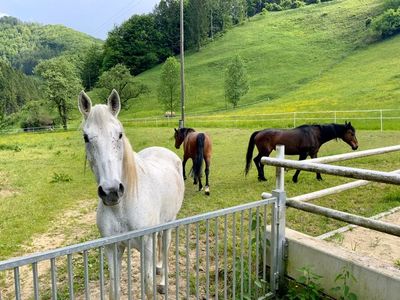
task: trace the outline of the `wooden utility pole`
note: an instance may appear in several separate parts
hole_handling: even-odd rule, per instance
[[[184,16],[183,18],[184,9],[183,0],[180,0],[180,51],[181,77],[181,118],[179,122],[179,128],[183,128],[184,127],[185,117],[185,90],[184,69]]]

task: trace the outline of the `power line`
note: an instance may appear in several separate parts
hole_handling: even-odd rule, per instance
[[[103,30],[106,26],[110,24],[111,22],[115,24],[117,20],[118,19],[125,14],[130,12],[131,14],[132,9],[136,7],[143,2],[143,0],[139,0],[135,2],[135,1],[130,2],[129,4],[121,8],[115,13],[111,16],[105,21],[101,24],[93,31],[93,35],[97,34],[98,33]]]

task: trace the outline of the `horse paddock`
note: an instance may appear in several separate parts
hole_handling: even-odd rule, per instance
[[[288,182],[288,189],[301,187],[302,181],[307,181],[307,173],[304,174],[304,179],[302,176],[298,186],[290,186]],[[199,245],[199,252],[202,253],[202,248],[203,246],[205,250],[207,248],[205,244],[205,242],[201,242],[200,240]],[[222,145],[221,144],[219,140],[217,139],[216,147],[215,147],[217,155],[219,150]],[[324,176],[324,180],[326,180],[321,184],[326,183],[331,181],[331,178],[327,176]],[[195,285],[196,282],[190,281],[190,289],[195,292],[195,290],[192,290]],[[191,191],[191,184],[187,184],[188,193],[190,194],[194,192],[195,191]],[[223,130],[219,130],[215,132],[212,132],[218,137],[219,134],[224,132]],[[213,175],[216,177],[217,181],[215,185],[218,186],[220,185],[219,180],[217,175]],[[172,294],[170,294],[174,292],[172,285],[169,293],[171,298],[173,298]],[[207,200],[207,203],[212,204],[210,203],[218,197],[214,197],[216,198],[208,198],[211,200]],[[91,283],[90,285],[91,289],[90,289],[92,293],[92,288],[95,289],[96,285]],[[82,291],[79,295],[78,292],[80,290],[77,290],[77,296],[82,297],[84,297],[82,293]],[[199,270],[200,273],[205,271],[205,268],[200,267]],[[238,152],[237,148],[235,149],[231,149],[231,151],[236,153]],[[190,261],[192,261],[192,257],[196,257],[196,255],[192,256],[194,254],[191,254],[190,259]],[[215,163],[218,166],[219,161],[216,158]],[[270,175],[272,170],[272,168],[269,168],[268,171]],[[135,260],[136,256],[134,255],[131,260]],[[216,170],[218,173],[218,169],[221,169],[220,167],[218,168],[216,166]],[[196,193],[196,197],[200,197],[200,195]],[[171,266],[171,271],[175,269],[173,268],[175,267]],[[271,186],[271,182],[272,180],[268,183],[270,187]],[[202,232],[200,229],[200,233],[204,234],[205,232],[206,231]],[[216,194],[218,191],[218,189],[216,187]],[[29,274],[31,274],[31,272],[33,271],[29,270]],[[238,167],[242,167],[241,163],[239,164],[240,166]],[[264,188],[262,188],[262,190],[267,190]],[[172,258],[171,257],[171,262],[173,262]],[[234,174],[235,177],[238,174]],[[261,184],[257,183],[255,184],[259,185]],[[238,249],[240,248],[238,243]],[[124,279],[122,279],[126,281],[125,276]],[[229,150],[227,148],[228,152],[229,154]],[[310,176],[308,177],[312,177],[314,176]],[[196,273],[194,270],[194,274]],[[233,138],[235,138],[234,135]],[[293,192],[290,193],[293,194]],[[215,195],[218,196],[218,195],[219,194]],[[201,196],[204,197],[204,196],[205,195]],[[238,231],[237,234],[239,234]],[[193,283],[195,284],[193,285],[192,285]],[[129,130],[128,133],[129,135]],[[269,176],[272,177],[271,175]]]

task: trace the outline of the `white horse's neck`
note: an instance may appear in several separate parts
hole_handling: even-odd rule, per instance
[[[133,150],[127,138],[125,136],[123,137],[124,141],[124,148],[122,172],[122,179],[125,186],[128,197],[133,194],[134,190],[134,189],[137,185],[137,172],[135,159]]]

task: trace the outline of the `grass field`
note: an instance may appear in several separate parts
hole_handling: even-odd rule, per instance
[[[83,202],[87,203],[87,199],[93,199],[91,206],[96,207],[96,183],[88,167],[84,172],[84,148],[82,134],[78,131],[38,134],[31,133],[0,136],[0,217],[0,260],[25,252],[20,246],[28,244],[33,235],[42,233],[49,229],[51,220],[55,224],[63,218],[63,211],[76,207]],[[266,173],[269,180],[266,184],[257,181],[255,167],[251,169],[248,178],[243,175],[245,153],[251,129],[215,129],[206,129],[211,134],[214,144],[214,152],[210,176],[211,196],[207,197],[202,193],[197,193],[189,178],[186,182],[186,190],[184,203],[179,218],[260,199],[260,193],[274,189],[273,168],[267,166]],[[322,198],[315,202],[322,205],[366,216],[370,216],[396,206],[400,206],[400,191],[398,187],[380,184],[372,184],[364,188],[345,192],[341,194]],[[173,130],[169,128],[131,128],[127,127],[126,131],[134,149],[138,151],[148,146],[157,145],[167,147],[182,155],[181,150],[173,149]],[[287,222],[289,227],[314,235],[320,234],[340,226],[338,222],[325,218],[313,216],[289,209]],[[293,184],[290,179],[294,171],[290,171],[286,176],[286,186],[289,197],[322,189],[349,181],[349,180],[325,175],[322,182],[315,181],[315,174],[301,173],[298,184]],[[400,168],[400,152],[341,163],[345,165],[378,170],[392,170]],[[360,150],[392,145],[400,139],[400,132],[358,131]],[[352,151],[345,143],[333,141],[322,147],[320,155],[327,155]],[[87,238],[93,238],[93,231],[87,233]],[[96,237],[97,232],[93,223],[93,228]]]
[[[279,12],[271,12],[251,18],[241,26],[237,26],[196,53],[186,53],[185,63],[186,91],[186,110],[188,114],[224,110],[218,114],[222,118],[228,114],[249,114],[287,111],[392,108],[398,108],[399,88],[399,59],[396,51],[400,44],[400,37],[381,42],[374,42],[376,36],[371,29],[365,26],[366,20],[380,12],[382,1],[372,0],[346,0],[327,2],[298,9]],[[236,53],[240,54],[246,62],[249,78],[250,88],[249,93],[240,100],[239,104],[254,104],[247,108],[232,110],[224,98],[224,71],[229,60]],[[122,113],[122,118],[153,116],[161,116],[164,110],[157,101],[157,85],[159,81],[160,66],[136,77],[149,86],[152,92],[134,101],[130,109]]]

